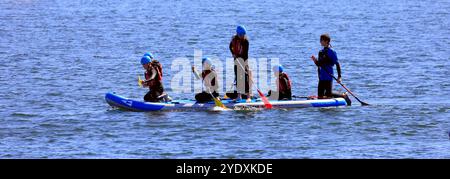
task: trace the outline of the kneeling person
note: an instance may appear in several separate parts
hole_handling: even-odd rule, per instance
[[[164,92],[164,88],[162,82],[162,65],[155,59],[154,59],[152,54],[150,53],[146,53],[141,59],[141,63],[144,69],[146,70],[144,76],[145,74],[145,79],[142,83],[143,87],[147,87],[149,88],[149,92],[144,96],[144,101],[149,102],[162,102],[162,101],[166,102],[171,101],[170,97],[165,93]]]
[[[291,86],[291,82],[288,76],[284,71],[284,69],[282,65],[278,65],[273,67],[274,75],[277,79],[276,80],[277,87],[277,91],[272,91],[271,89],[268,93],[268,95],[269,99],[274,100],[290,100],[292,99]]]
[[[220,96],[219,95],[218,90],[218,85],[217,74],[213,68],[210,59],[206,57],[202,59],[202,69],[201,78],[198,72],[196,70],[194,66],[192,66],[192,71],[197,79],[202,79],[204,89],[201,93],[197,93],[195,96],[196,101],[200,103],[203,103],[213,101],[213,96],[216,97]]]

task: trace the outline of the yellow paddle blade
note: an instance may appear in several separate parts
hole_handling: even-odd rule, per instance
[[[230,98],[225,94],[223,98],[226,99]]]
[[[142,81],[139,75],[138,76],[138,84],[141,88],[142,86],[143,88]]]
[[[227,109],[225,105],[220,101],[221,100],[217,98],[213,98],[216,106],[221,107],[225,109]]]

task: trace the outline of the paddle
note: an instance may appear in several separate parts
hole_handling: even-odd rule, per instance
[[[208,93],[210,94],[214,101],[216,106],[226,109],[228,109],[220,100],[218,97],[214,97],[210,90],[209,89],[208,87]]]
[[[329,75],[339,84],[346,90],[356,99],[360,102],[362,106],[369,105],[368,103],[362,101],[348,89],[345,85],[340,82],[339,81],[335,76],[330,73],[327,69],[323,68],[322,68]],[[317,67],[321,68],[320,66]]]
[[[234,81],[232,85],[231,85],[229,90],[228,91],[230,91],[233,87],[234,85],[235,87],[235,82],[237,81]],[[226,99],[230,98],[227,96],[227,92],[226,90],[225,93],[224,98]]]
[[[292,95],[292,98],[308,98],[308,96],[302,96]]]
[[[272,107],[272,103],[271,105],[269,101],[266,97],[259,89],[255,83],[254,83],[252,79],[250,79],[252,83],[253,84],[254,84],[256,88],[259,95],[264,103],[266,109],[271,109]],[[245,71],[244,67],[242,65],[239,61],[239,59],[236,59],[236,60],[239,64],[243,71],[248,75],[247,71]]]
[[[207,88],[208,92],[211,96],[214,101],[214,102],[217,107],[225,108],[223,109],[228,109],[220,100],[218,97],[214,97],[214,96],[210,90],[211,89]],[[193,72],[197,77],[199,80],[198,75],[196,71],[194,71],[194,66],[193,68]],[[203,89],[203,86],[202,87]]]

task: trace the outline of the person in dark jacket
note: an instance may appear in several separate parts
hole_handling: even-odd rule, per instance
[[[245,27],[240,25],[236,30],[236,34],[233,36],[229,46],[230,51],[234,59],[234,67],[235,79],[237,90],[238,95],[237,96],[238,99],[247,98],[247,101],[250,101],[251,97],[251,70],[249,69],[248,62],[249,41],[246,34],[247,32]]]
[[[318,75],[319,79],[318,88],[317,98],[320,99],[332,98],[337,97],[341,97],[345,99],[347,103],[347,105],[351,105],[351,101],[346,93],[340,94],[332,91],[334,70],[333,68],[335,64],[337,71],[338,75],[337,80],[340,84],[342,82],[341,69],[340,63],[339,63],[336,52],[330,47],[332,47],[330,43],[331,41],[329,34],[322,34],[320,37],[320,43],[323,49],[319,51],[318,60],[314,55],[310,57],[318,67]]]
[[[328,34],[322,34],[320,37],[320,43],[324,48],[319,51],[318,61],[314,55],[310,57],[318,67],[318,77],[319,75],[318,91],[317,95],[319,99],[328,98],[332,98],[332,87],[333,77],[330,75],[333,75],[333,69],[334,65],[336,65],[338,76],[338,81],[340,82],[342,81],[341,74],[341,68],[337,56],[336,52],[332,49],[330,43],[331,39]]]

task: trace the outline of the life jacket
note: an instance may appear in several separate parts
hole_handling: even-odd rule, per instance
[[[212,70],[203,70],[201,76],[202,74],[202,80],[204,80],[208,74],[209,75],[211,72],[215,71],[211,69]],[[215,86],[216,85],[215,82],[216,81],[215,78],[215,76],[211,81],[211,86]]]
[[[234,55],[238,56],[242,55],[243,51],[243,48],[242,41],[238,36],[234,36],[236,37],[233,37],[231,44],[232,52]]]
[[[156,74],[155,78],[150,81],[149,84],[149,88],[151,89],[155,89],[162,88],[162,66],[157,60],[153,60],[151,63],[151,68],[148,69],[145,73],[145,79],[148,80],[153,76],[153,69],[155,70],[157,74]]]
[[[153,69],[155,69],[157,73],[155,78],[157,81],[161,81],[162,79],[162,67],[161,62],[160,64],[157,60],[153,60],[151,63],[151,68],[148,69],[145,74],[146,76],[144,77],[148,80],[151,76],[153,76],[152,68]]]
[[[287,74],[283,72],[281,73],[280,73],[278,81],[279,81],[278,88],[279,88],[279,92],[291,92],[291,82]]]

